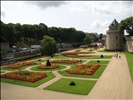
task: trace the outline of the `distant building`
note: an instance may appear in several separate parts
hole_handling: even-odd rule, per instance
[[[106,49],[111,50],[124,50],[124,31],[121,33],[118,32],[118,22],[114,19],[110,26],[109,25],[109,30],[106,31],[106,44],[105,45]]]

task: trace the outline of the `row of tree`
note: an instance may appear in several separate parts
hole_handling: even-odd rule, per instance
[[[29,24],[25,24],[21,25],[20,23],[15,24],[11,23],[6,24],[1,21],[1,42],[9,42],[11,46],[12,45],[13,45],[18,42],[25,41],[39,41],[43,39],[43,36],[47,35],[48,36],[53,37],[56,41],[58,43],[83,43],[83,39],[84,39],[86,35],[83,31],[79,31],[74,28],[69,28],[53,27],[49,27],[46,25],[42,23],[38,24],[32,24],[34,25]]]

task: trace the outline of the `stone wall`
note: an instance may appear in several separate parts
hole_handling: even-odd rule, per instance
[[[38,54],[39,52],[39,50],[27,50],[29,51],[16,52],[13,54],[14,59],[15,58],[25,56]]]
[[[131,37],[126,37],[126,44],[125,45],[126,51],[133,53],[133,36],[129,36]]]

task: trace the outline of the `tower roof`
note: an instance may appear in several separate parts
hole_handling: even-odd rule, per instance
[[[118,23],[115,18],[111,24],[112,25],[118,25]]]
[[[118,26],[118,23],[115,18],[111,24],[110,23],[109,29],[112,30],[117,30]]]

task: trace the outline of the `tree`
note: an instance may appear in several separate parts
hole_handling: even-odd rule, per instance
[[[91,40],[92,40],[90,36],[87,34],[85,38],[83,40],[86,45],[89,44],[91,44]]]
[[[133,16],[129,17],[125,19],[120,22],[118,30],[119,32],[123,32],[125,29],[127,33],[131,36],[133,36],[133,17],[131,17]]]
[[[54,40],[55,39],[49,36],[44,36],[42,40],[41,41],[41,49],[40,47],[41,55],[43,55],[50,56],[57,52],[56,41]]]
[[[100,33],[99,38],[100,42],[102,39],[103,35],[104,34]]]

